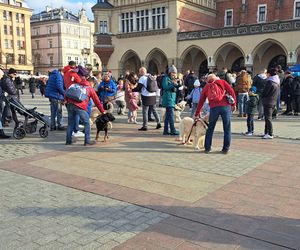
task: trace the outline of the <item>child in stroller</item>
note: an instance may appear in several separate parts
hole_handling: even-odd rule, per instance
[[[9,98],[5,96],[4,99],[5,103],[20,114],[20,115],[25,117],[23,122],[19,121],[17,117],[15,116],[14,115],[15,128],[14,126],[13,136],[17,139],[22,139],[27,135],[25,134],[31,133],[29,134],[36,132],[37,128],[37,124],[40,123],[43,125],[39,130],[39,134],[41,138],[46,138],[48,135],[48,130],[49,124],[47,117],[40,113],[36,111],[35,112],[36,107],[32,109],[26,109],[20,101],[14,98]]]

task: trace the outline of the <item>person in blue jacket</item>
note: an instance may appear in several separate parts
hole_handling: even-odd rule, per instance
[[[45,96],[49,98],[50,103],[51,119],[50,131],[57,130],[65,130],[65,128],[63,125],[62,104],[63,106],[65,92],[64,88],[64,84],[63,77],[61,71],[62,70],[57,70],[53,70],[49,75],[49,78],[47,83],[45,92]]]
[[[106,106],[105,104],[113,100],[116,93],[116,85],[112,78],[110,77],[108,73],[105,73],[103,77],[103,81],[99,84],[98,89],[99,98],[101,102],[104,106]]]

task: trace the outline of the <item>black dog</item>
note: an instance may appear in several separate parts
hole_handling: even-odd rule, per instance
[[[109,123],[115,120],[115,117],[110,113],[107,113],[100,115],[96,118],[96,122],[97,131],[95,140],[98,141],[100,131],[104,131],[105,133],[104,137],[104,141],[105,143],[108,138],[108,127]]]

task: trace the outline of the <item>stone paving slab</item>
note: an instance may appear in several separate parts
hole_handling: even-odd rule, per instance
[[[157,223],[169,216],[163,213],[96,195],[80,191],[35,179],[0,170],[0,249],[39,249],[65,249],[69,247],[71,249],[111,249],[133,237],[153,224]],[[139,223],[134,223],[138,218],[142,218]]]

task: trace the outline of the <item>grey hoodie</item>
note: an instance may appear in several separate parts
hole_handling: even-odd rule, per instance
[[[261,95],[262,101],[264,106],[273,107],[277,104],[276,103],[278,96],[280,88],[280,80],[277,74],[273,76],[270,76],[267,80],[267,82]]]

